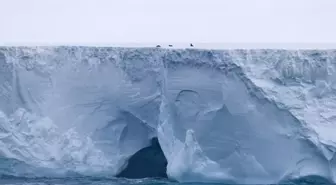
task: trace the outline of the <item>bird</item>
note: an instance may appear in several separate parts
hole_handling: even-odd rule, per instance
[[[158,45],[155,47],[159,48],[162,46]]]
[[[174,45],[169,45],[169,47],[172,47]]]
[[[192,48],[194,46],[191,42],[190,45]]]

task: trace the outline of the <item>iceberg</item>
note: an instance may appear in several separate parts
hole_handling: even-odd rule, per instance
[[[265,184],[276,183],[313,176],[317,176],[336,183],[336,163],[334,157],[336,142],[335,132],[336,108],[336,50],[269,50],[265,49],[245,50],[211,50],[189,49],[138,48],[83,47],[0,47],[0,158],[11,163],[20,163],[20,165],[0,166],[1,174],[21,176],[62,176],[71,174],[90,175],[117,175],[130,157],[138,151],[149,146],[153,137],[157,137],[167,161],[167,174],[169,178],[182,182],[223,182],[244,184],[251,183]]]

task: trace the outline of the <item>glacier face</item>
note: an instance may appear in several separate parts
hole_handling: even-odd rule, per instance
[[[336,143],[335,131],[336,101],[335,97],[336,81],[336,52],[332,50],[317,51],[259,50],[177,50],[150,48],[47,47],[2,47],[0,53],[0,160],[9,166],[0,167],[0,172],[11,175],[54,176],[75,173],[86,175],[115,175],[121,168],[128,157],[149,144],[150,137],[157,136],[168,162],[167,172],[168,176],[181,182],[200,181],[206,182],[271,183],[313,175],[319,176],[335,182],[336,166],[334,156]]]

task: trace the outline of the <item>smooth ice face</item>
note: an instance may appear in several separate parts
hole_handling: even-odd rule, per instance
[[[169,56],[165,78],[164,97],[161,109],[161,123],[159,129],[159,137],[169,162],[167,174],[180,181],[218,181],[244,183],[275,183],[289,179],[298,178],[312,175],[316,175],[330,180],[334,179],[334,164],[331,160],[334,155],[334,137],[313,129],[308,125],[317,125],[311,120],[301,116],[309,114],[303,104],[312,100],[307,99],[312,96],[308,93],[302,98],[302,94],[309,89],[313,88],[312,95],[316,94],[314,84],[305,82],[299,78],[316,80],[316,86],[320,86],[318,81],[324,80],[324,87],[333,84],[333,79],[321,72],[327,65],[333,77],[334,59],[327,60],[323,57],[316,57],[313,52],[303,52],[298,55],[297,64],[299,68],[305,62],[305,68],[292,69],[298,71],[293,74],[281,71],[293,68],[292,63],[272,61],[273,55],[278,56],[278,52],[266,51],[247,52],[237,51],[229,54],[225,53],[219,62],[220,55],[211,52],[200,54],[194,57],[178,55],[182,57]],[[275,87],[279,80],[292,82],[288,88],[278,85],[284,94],[278,94],[267,86],[266,93],[262,87],[271,84]],[[336,104],[332,98],[328,103],[318,108],[331,114],[331,110],[321,108]],[[294,53],[279,52],[292,60]],[[314,69],[312,65],[317,65],[310,60],[319,62],[320,68]],[[336,129],[331,118],[328,128]],[[291,97],[290,105],[283,97]],[[329,52],[329,58],[333,57],[335,53]],[[248,78],[257,74],[261,74],[256,78]],[[301,86],[302,93],[297,90],[297,86]],[[335,94],[327,92],[333,98]],[[322,141],[325,136],[329,138]],[[314,120],[319,120],[318,115]],[[285,100],[279,102],[279,98]],[[276,56],[274,60],[279,60]]]
[[[105,48],[85,47],[52,47],[18,48],[0,48],[0,155],[7,165],[0,173],[15,175],[47,176],[76,174],[93,175],[115,175],[120,171],[127,158],[149,144],[149,139],[157,136],[163,151],[168,161],[167,176],[182,182],[191,181],[241,183],[276,183],[290,179],[316,175],[335,182],[335,161],[334,157],[336,142],[334,121],[336,104],[335,91],[336,52],[330,51],[231,50],[227,51]]]
[[[172,117],[166,124],[170,126],[174,132],[175,138],[186,143],[180,149],[183,154],[176,159],[175,155],[171,155],[168,173],[174,174],[177,168],[188,168],[180,173],[187,173],[177,179],[183,181],[224,180],[229,176],[228,180],[232,180],[239,183],[274,183],[289,177],[298,171],[303,175],[314,173],[329,178],[327,160],[319,154],[318,150],[310,141],[306,139],[300,127],[300,122],[287,112],[281,110],[264,98],[256,97],[257,92],[247,88],[241,76],[237,74],[225,75],[219,71],[206,69],[186,69],[182,67],[178,69],[168,69],[167,76],[167,103],[169,108],[166,109]],[[187,164],[182,161],[190,160]],[[225,176],[220,173],[225,171]],[[208,166],[214,166],[211,170]]]
[[[160,98],[155,73],[151,74],[138,70],[150,60],[150,56],[141,60],[131,54],[124,56],[120,53],[106,51],[95,57],[95,50],[70,50],[62,48],[48,49],[40,51],[27,49],[17,50],[12,48],[1,52],[1,61],[3,73],[1,73],[2,94],[0,99],[3,116],[1,134],[1,141],[0,154],[5,157],[13,158],[44,169],[33,175],[44,176],[45,168],[51,168],[57,174],[71,172],[87,175],[97,174],[102,175],[115,175],[128,157],[149,144],[149,139],[156,135],[156,128],[159,111]],[[125,58],[125,63],[118,64],[120,56]],[[139,66],[126,64],[133,61]],[[26,175],[19,173],[13,175]]]

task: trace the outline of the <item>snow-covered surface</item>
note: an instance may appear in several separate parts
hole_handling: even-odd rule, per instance
[[[336,50],[202,50],[192,49],[81,47],[2,47],[0,52],[0,153],[3,161],[20,165],[0,166],[1,173],[16,175],[65,175],[71,172],[87,175],[112,175],[118,172],[127,157],[148,144],[149,138],[157,135],[168,162],[167,170],[168,176],[181,182],[196,181],[206,181],[248,183],[276,183],[280,181],[312,175],[317,175],[336,182],[336,163],[334,157],[336,142],[336,119]]]
[[[20,47],[24,46],[33,47],[39,46],[40,47],[54,47],[61,46],[70,47],[68,46],[84,47],[88,46],[93,47],[111,47],[134,48],[153,48],[159,46],[166,49],[196,49],[215,50],[242,49],[278,49],[282,50],[284,49],[288,50],[307,49],[311,50],[312,49],[324,50],[336,48],[336,42],[273,42],[125,42],[112,42],[114,43],[106,42],[49,42],[9,42],[1,44],[0,45],[7,47]],[[192,44],[193,46],[189,45]]]

